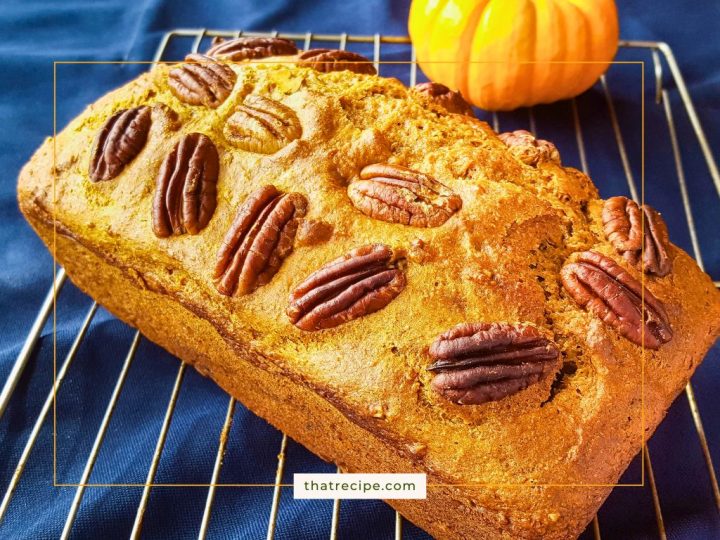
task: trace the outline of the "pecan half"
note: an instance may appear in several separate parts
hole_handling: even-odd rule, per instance
[[[642,256],[642,266],[645,272],[653,274],[662,277],[670,273],[672,269],[672,263],[668,254],[670,242],[666,223],[659,213],[655,209],[648,205],[643,205],[642,208],[645,220],[644,253]]]
[[[241,37],[230,40],[223,40],[225,39],[214,40],[211,47],[205,54],[210,57],[219,58],[232,61],[241,61],[251,59],[259,59],[272,56],[289,55],[297,54],[298,50],[294,42],[289,40],[275,37]]]
[[[136,108],[120,110],[108,118],[96,137],[93,147],[89,170],[90,181],[97,182],[113,179],[137,156],[146,143],[151,124],[151,108],[146,106],[141,106]]]
[[[235,84],[237,76],[230,67],[217,61],[210,57],[197,54],[191,54],[185,57],[185,63],[170,71],[168,77],[168,83],[171,91],[179,100],[191,105],[202,105],[212,108],[217,108],[228,98]]]
[[[529,132],[525,130],[517,130],[515,131],[503,133],[498,136],[508,147],[513,154],[527,165],[536,166],[543,161],[550,161],[559,164],[561,161],[559,153],[556,147],[553,143],[542,139],[538,139]]]
[[[294,325],[303,330],[314,331],[334,327],[384,308],[405,288],[406,280],[404,272],[395,266],[393,249],[383,244],[373,244],[357,248],[344,256],[332,261],[313,273],[295,288],[291,294],[287,314]]]
[[[623,336],[634,343],[652,349],[658,349],[661,345],[670,341],[673,335],[669,320],[663,304],[649,290],[611,259],[595,251],[587,251],[580,254],[575,262],[566,263],[561,270],[561,279],[564,287],[573,299],[581,306],[593,313]]]
[[[239,210],[223,241],[217,256],[214,277],[217,289],[220,293],[227,296],[248,294],[257,288],[268,283],[277,272],[285,258],[292,252],[299,218],[305,215],[307,204],[305,197],[298,193],[284,193],[271,185],[265,185],[251,194]]]
[[[555,344],[534,327],[526,324],[492,323],[463,323],[442,334],[430,347],[429,352],[435,362],[427,368],[436,374],[432,382],[432,388],[454,403],[465,405],[479,404],[500,399],[524,389],[558,370],[560,363],[559,351]]]
[[[354,52],[330,49],[319,48],[317,49],[311,49],[302,53],[298,58],[298,65],[305,67],[309,67],[321,72],[327,72],[348,70],[357,73],[374,75],[377,73],[373,65],[370,60],[363,56]]]
[[[465,101],[460,93],[452,90],[446,86],[442,84],[434,82],[426,82],[418,84],[413,87],[413,91],[427,96],[447,110],[448,112],[458,114],[475,117],[471,106]]]
[[[604,231],[607,238],[619,253],[632,264],[636,265],[641,262],[642,269],[647,273],[662,277],[667,275],[672,270],[672,263],[668,255],[669,247],[669,238],[666,225],[662,217],[655,209],[648,205],[640,206],[635,202],[625,197],[619,196],[605,200],[602,215]]]
[[[642,241],[642,218],[639,206],[633,201],[625,197],[618,196],[606,200],[603,207],[602,218],[605,235],[610,242],[621,254],[625,252],[635,252],[641,249]]]
[[[360,173],[360,180],[352,181],[348,187],[348,195],[355,207],[368,216],[379,220],[418,227],[436,227],[443,224],[462,207],[462,199],[448,188],[429,175],[404,167],[388,164],[373,164],[363,168]]]
[[[207,225],[213,214],[216,206],[216,186],[218,178],[219,160],[217,149],[208,137],[200,133],[190,133],[181,139],[163,161],[156,180],[156,189],[153,203],[152,224],[155,235],[161,238],[186,233],[197,234]]]
[[[228,119],[224,127],[224,134],[228,141],[239,148],[249,151],[269,154],[274,153],[302,135],[302,129],[299,119],[293,110],[279,102],[259,95],[250,94],[245,97],[243,102]]]

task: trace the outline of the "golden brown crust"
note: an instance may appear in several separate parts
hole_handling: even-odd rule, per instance
[[[372,449],[382,470],[419,470],[435,483],[613,484],[682,388],[720,331],[720,293],[685,252],[671,245],[672,272],[667,277],[645,276],[619,256],[603,234],[602,201],[587,176],[548,160],[530,167],[514,156],[483,121],[443,113],[393,80],[344,72],[323,73],[282,63],[232,65],[238,79],[232,94],[214,110],[181,103],[167,88],[167,66],[161,66],[99,100],[56,137],[54,170],[52,142],[48,139],[22,171],[18,189],[21,209],[46,243],[51,244],[53,217],[61,238],[56,255],[74,280],[123,318],[182,358],[197,364],[229,391],[304,444],[351,470],[367,470]],[[551,378],[498,402],[462,407],[440,397],[430,386],[428,345],[439,335],[460,322],[525,321],[552,335],[567,365],[576,369],[550,388]],[[479,530],[489,538],[567,538],[579,534],[610,490],[604,488],[437,488],[427,503],[400,501],[393,504],[437,537],[462,537]],[[330,241],[297,245],[269,282],[246,296],[222,297],[213,286],[213,260],[239,206],[258,186],[269,185],[307,197],[307,218],[332,225]],[[376,242],[407,253],[405,290],[381,310],[331,329],[307,333],[293,326],[284,314],[290,291],[315,269],[360,246]],[[645,385],[642,393],[642,350],[576,304],[560,286],[559,270],[571,254],[591,249],[614,260],[664,304],[674,337],[656,351],[645,350]],[[183,134],[201,132],[213,140],[221,157],[216,210],[201,234],[158,238],[152,232],[151,210],[155,175],[163,159]],[[378,160],[430,174],[462,199],[462,208],[437,228],[417,228],[377,220],[356,210],[346,191],[377,148]],[[235,148],[223,137],[224,122],[250,92],[275,100],[296,111],[303,135],[270,155]],[[154,105],[147,144],[113,181],[93,183],[86,178],[92,140],[109,115],[139,105]],[[265,392],[242,383],[240,374],[261,372],[254,380],[278,386]],[[327,423],[327,433],[308,422],[310,412]],[[154,299],[162,306],[155,314],[138,306]],[[298,410],[276,404],[294,395]],[[198,328],[173,345],[182,328]],[[641,426],[643,396],[645,432]]]

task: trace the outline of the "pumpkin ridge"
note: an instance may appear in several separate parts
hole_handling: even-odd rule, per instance
[[[422,47],[416,48],[416,59],[421,58],[426,59],[430,54],[430,38],[436,29],[439,17],[438,16],[446,7],[450,0],[439,0],[434,8],[427,12],[423,12],[422,17],[426,22],[426,25],[421,28],[420,32],[425,34],[425,37],[413,38],[413,25],[409,23],[409,32],[414,43],[421,43]],[[423,71],[430,80],[437,80],[437,66],[431,61],[423,63]],[[420,9],[415,7],[423,3],[412,2],[410,10],[409,22],[418,19],[418,15],[413,13],[413,9]]]
[[[575,34],[577,36],[572,50],[578,51],[577,56],[571,57],[570,60],[583,61],[595,61],[592,51],[592,39],[593,29],[592,24],[587,15],[578,5],[571,1],[567,1],[569,8],[573,10],[577,23],[581,30]],[[597,71],[597,65],[590,63],[586,64],[581,64],[583,74],[569,81],[564,92],[557,99],[563,99],[572,94],[578,94],[586,88],[588,78],[594,82],[598,76],[593,74]],[[592,73],[593,77],[588,77],[586,73]],[[582,51],[580,51],[580,45],[582,45]]]
[[[458,65],[454,67],[456,72],[455,85],[463,97],[470,95],[470,89],[468,83],[468,73],[471,68],[470,62],[474,60],[483,60],[472,58],[473,50],[472,43],[479,25],[478,22],[488,5],[493,0],[482,0],[473,9],[470,13],[461,36],[458,59]],[[491,62],[496,59],[490,59]]]

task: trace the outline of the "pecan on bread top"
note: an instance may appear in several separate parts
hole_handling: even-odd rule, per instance
[[[300,54],[298,58],[298,65],[304,67],[310,67],[321,72],[341,71],[346,70],[361,74],[375,75],[377,73],[371,61],[360,54],[349,51],[319,48],[317,49],[311,49]]]
[[[445,397],[458,404],[471,405],[494,401],[520,391],[554,373],[560,368],[559,351],[556,345],[536,328],[531,325],[516,323],[463,323],[442,334],[430,347],[430,354],[435,361],[428,369],[436,374],[431,386]]]
[[[232,224],[225,237],[217,255],[214,277],[218,292],[227,296],[248,294],[258,287],[268,283],[279,269],[284,259],[292,252],[299,219],[305,215],[307,203],[305,197],[298,193],[283,193],[274,186],[266,185],[254,192],[239,209]]]
[[[218,58],[230,61],[239,61],[264,58],[273,56],[292,55],[297,54],[298,50],[294,42],[286,39],[274,37],[244,37],[228,40],[216,37],[213,40],[210,48],[205,53],[208,57]]]
[[[237,77],[234,71],[228,66],[208,56],[192,54],[185,57],[185,62],[171,71],[168,76],[168,85],[173,94],[182,102],[192,105],[203,105],[210,108],[217,108],[228,98],[234,87]]]
[[[311,331],[334,327],[382,309],[404,289],[406,282],[405,273],[398,267],[392,249],[385,245],[375,244],[358,248],[315,271],[294,289],[290,296],[290,303],[287,313],[292,323],[302,330]]]
[[[610,258],[595,251],[588,251],[579,254],[575,261],[566,263],[561,270],[561,277],[564,288],[577,303],[601,318],[603,322],[613,327],[622,335],[634,343],[652,349],[657,349],[672,339],[673,334],[664,304],[636,279]]]
[[[378,163],[364,167],[360,173],[360,178],[348,185],[348,195],[355,207],[365,214],[373,218],[389,222],[418,227],[437,227],[443,224],[462,207],[462,199],[445,186],[431,176],[402,166]]]
[[[151,108],[144,105],[127,110],[123,109],[108,118],[96,137],[91,158],[89,174],[91,181],[95,182],[113,179],[137,156],[146,143],[151,123]]]
[[[206,135],[199,133],[190,133],[182,138],[164,160],[158,173],[152,215],[154,234],[160,238],[182,233],[197,234],[209,223],[216,207],[216,186],[219,170],[219,161],[217,149],[213,143]]]
[[[290,108],[277,101],[254,94],[250,94],[245,97],[242,105],[238,106],[233,114],[226,120],[223,130],[226,140],[236,147],[247,151],[268,154],[274,153],[302,135],[302,128],[295,112]]]
[[[633,265],[640,265],[646,273],[662,277],[671,273],[672,265],[669,254],[669,240],[667,227],[663,218],[654,208],[646,204],[640,206],[635,202],[625,197],[617,196],[605,201],[602,212],[603,228],[606,237],[621,255]]]
[[[537,166],[540,162],[547,161],[560,164],[560,155],[556,147],[553,143],[542,139],[538,139],[527,130],[516,130],[499,134],[499,138],[505,143],[513,154],[524,163],[531,166]]]
[[[446,86],[442,84],[434,82],[423,82],[415,85],[412,90],[427,97],[444,108],[449,112],[463,115],[471,117],[475,117],[472,107],[465,101],[460,93],[452,90]]]

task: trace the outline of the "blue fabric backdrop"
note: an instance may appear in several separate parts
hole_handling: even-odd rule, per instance
[[[294,2],[283,0],[202,2],[158,0],[135,2],[115,1],[7,2],[0,5],[2,67],[0,113],[4,126],[0,134],[0,244],[0,382],[6,378],[51,281],[51,257],[20,216],[14,195],[18,170],[44,138],[52,133],[52,60],[150,60],[164,32],[174,27],[205,27],[230,29],[405,34],[408,2],[384,0]],[[667,41],[674,48],[714,150],[720,144],[719,42],[716,27],[720,17],[720,5],[709,1],[688,5],[680,0],[646,1],[619,1],[623,38]],[[77,482],[134,331],[100,309],[59,393],[57,482]],[[142,340],[90,482],[143,482],[179,363],[150,342]],[[686,399],[681,396],[650,445],[669,536],[680,540],[720,537],[720,522]],[[227,400],[213,383],[188,370],[156,482],[208,483]],[[0,538],[58,538],[75,490],[52,486],[52,415],[44,425],[5,520],[0,523]],[[0,422],[0,493],[4,492],[52,381],[52,327],[47,325],[10,405]],[[238,405],[220,482],[273,482],[281,434]],[[71,535],[76,538],[125,538],[130,531],[142,490],[136,488],[90,488],[86,493]],[[218,492],[208,535],[213,538],[262,538],[266,532],[272,489],[220,488]],[[203,488],[157,488],[151,493],[143,534],[149,538],[191,538],[197,535],[206,495]],[[58,125],[63,125],[93,99],[132,76],[137,68],[81,68],[62,65],[58,71]],[[657,531],[649,489],[617,489],[599,515],[604,538],[655,538]],[[295,502],[286,489],[281,500],[276,538],[327,538],[333,502]],[[395,514],[381,502],[342,502],[339,528],[340,538],[391,538]],[[715,462],[720,463],[720,415],[720,397],[714,388],[720,379],[717,347],[694,380]],[[693,188],[706,264],[716,280],[720,277],[720,243],[716,227],[718,198],[707,180]],[[91,301],[71,286],[64,287],[58,307],[58,360],[63,361]],[[670,217],[673,240],[689,250],[691,245],[678,206],[678,189],[662,182],[674,165],[669,154],[656,162],[655,204]],[[334,468],[289,442],[285,481],[296,471],[330,471]],[[594,178],[605,178],[608,194],[624,191],[624,178],[599,157],[589,164]],[[648,123],[650,145],[664,118],[650,115]],[[703,170],[697,151],[685,156],[689,170]],[[405,538],[427,538],[422,532],[406,523]],[[639,464],[635,461],[625,479],[639,479]],[[581,104],[590,115],[595,97],[590,95]],[[686,120],[680,133],[689,133]]]

